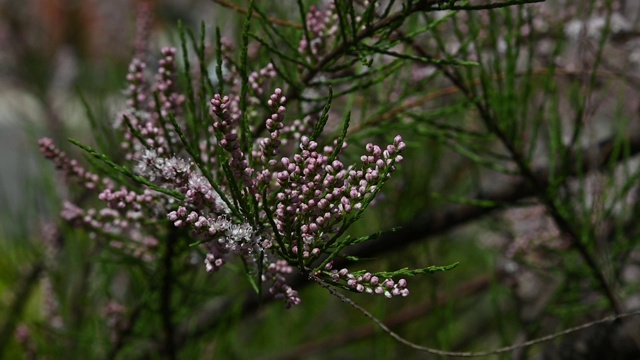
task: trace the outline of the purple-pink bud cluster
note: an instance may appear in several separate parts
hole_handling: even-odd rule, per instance
[[[87,171],[74,159],[69,160],[65,152],[62,151],[55,146],[52,139],[44,137],[40,139],[38,143],[40,151],[46,158],[53,161],[57,169],[63,171],[68,176],[77,178],[81,180],[84,187],[91,190],[97,188],[100,184],[100,177],[96,174]],[[103,180],[103,185],[108,186],[112,183],[108,180]]]
[[[249,165],[241,148],[241,145],[237,130],[238,122],[241,118],[241,114],[232,107],[230,96],[222,96],[216,93],[211,101],[211,110],[214,116],[213,126],[216,131],[216,135],[218,139],[218,145],[230,155],[230,160],[229,164],[236,181],[242,181],[250,191],[255,192],[252,176],[253,170]]]
[[[270,281],[273,283],[269,288],[269,293],[273,295],[275,299],[284,300],[286,309],[291,307],[291,306],[300,304],[301,300],[298,295],[298,292],[291,288],[286,282],[285,276],[293,272],[294,268],[288,264],[286,260],[281,259],[269,264],[266,270],[266,274],[263,275],[263,281]]]
[[[388,298],[395,296],[400,296],[404,297],[408,296],[410,292],[407,288],[407,283],[405,279],[401,279],[396,282],[392,278],[380,279],[379,277],[367,272],[361,275],[355,275],[351,273],[345,267],[339,271],[333,271],[331,277],[336,282],[341,280],[346,282],[347,286],[359,292],[365,292],[371,294],[383,295]]]
[[[172,47],[164,47],[161,51],[163,58],[159,60],[159,66],[156,77],[156,89],[158,90],[161,110],[161,116],[166,117],[172,112],[176,117],[181,110],[185,99],[184,95],[178,94],[177,81],[177,69],[175,59],[176,53],[176,49]]]

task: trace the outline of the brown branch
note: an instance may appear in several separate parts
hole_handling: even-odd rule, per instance
[[[461,93],[461,89],[457,85],[453,85],[431,92],[417,98],[409,100],[381,114],[375,116],[363,122],[350,127],[348,131],[348,136],[359,132],[363,130],[373,128],[377,125],[392,120],[404,112],[425,104],[431,101],[439,99],[445,96],[454,94]],[[556,76],[564,76],[571,77],[583,75],[584,71],[560,69],[539,68],[531,70],[531,75],[545,75],[551,72]],[[598,77],[610,77],[617,78],[619,74],[602,71],[596,71]],[[465,83],[465,86],[477,85],[481,82],[481,78],[477,78],[472,81]],[[503,79],[507,77],[506,73],[494,75],[493,80]],[[518,73],[514,76],[519,77],[529,74],[523,73]]]
[[[225,0],[211,0],[218,4],[228,8],[238,13],[245,15],[249,12],[247,9],[236,5]],[[266,20],[280,26],[296,28],[297,29],[302,29],[302,25],[300,24],[293,23],[273,17],[269,16]],[[252,16],[254,18],[258,18],[262,19],[262,15],[253,11]]]

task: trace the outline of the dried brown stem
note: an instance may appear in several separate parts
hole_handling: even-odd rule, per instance
[[[238,13],[245,15],[249,12],[247,9],[236,5],[228,1],[224,0],[211,0],[218,4],[228,8]],[[293,23],[270,16],[265,20],[272,22],[272,23],[280,26],[296,28],[297,29],[302,29],[302,25],[300,24]],[[258,18],[263,18],[259,13],[253,12],[251,17]]]

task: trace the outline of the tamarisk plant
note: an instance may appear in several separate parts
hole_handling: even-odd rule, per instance
[[[107,174],[101,175],[86,170],[56,147],[48,137],[39,141],[42,153],[54,162],[59,169],[79,180],[79,185],[95,193],[105,203],[103,208],[82,208],[66,201],[61,215],[66,220],[99,236],[112,246],[147,261],[159,259],[155,249],[179,230],[188,230],[188,243],[202,250],[206,272],[218,272],[234,255],[240,258],[255,289],[260,292],[264,283],[270,295],[283,300],[287,308],[301,302],[298,293],[287,284],[286,276],[296,268],[305,273],[311,272],[333,285],[354,291],[388,296],[409,296],[406,279],[398,277],[451,269],[456,265],[379,273],[333,269],[333,262],[348,247],[374,238],[380,234],[361,237],[345,236],[345,232],[363,214],[403,159],[401,154],[406,145],[398,134],[385,148],[368,142],[358,164],[345,164],[340,158],[347,146],[345,136],[350,122],[347,115],[341,134],[323,146],[321,136],[329,117],[331,96],[320,114],[290,121],[287,117],[287,99],[280,88],[275,88],[266,99],[268,113],[262,116],[257,106],[264,101],[259,97],[267,91],[265,84],[276,75],[271,64],[251,75],[245,84],[234,79],[235,71],[230,72],[227,78],[232,90],[226,95],[216,93],[209,101],[209,111],[198,114],[197,128],[188,129],[185,113],[194,109],[184,105],[188,96],[179,90],[175,48],[165,47],[161,52],[155,82],[149,84],[145,75],[146,65],[141,58],[133,58],[128,71],[127,108],[120,112],[114,125],[122,136],[123,161],[118,162],[75,140],[70,141],[107,166]],[[255,137],[246,128],[249,121],[264,130]],[[246,119],[260,116],[264,119],[262,123]]]
[[[215,56],[203,39],[181,29],[182,51],[169,47],[162,49],[157,66],[139,48],[129,66],[126,107],[116,115],[113,125],[120,148],[104,145],[110,133],[95,138],[96,148],[71,139],[72,143],[85,151],[90,169],[67,157],[49,138],[40,140],[41,151],[62,171],[79,182],[79,188],[103,203],[88,206],[86,197],[64,203],[62,216],[72,225],[86,229],[99,245],[105,244],[145,270],[144,288],[151,296],[121,304],[119,295],[105,307],[111,338],[109,358],[116,358],[130,334],[155,339],[150,347],[131,346],[142,353],[153,353],[162,347],[170,359],[186,343],[224,326],[221,320],[236,301],[226,297],[216,309],[210,309],[211,291],[179,309],[172,288],[181,289],[185,263],[198,264],[200,272],[216,273],[240,263],[256,293],[281,300],[287,308],[302,303],[292,273],[300,273],[367,317],[389,336],[414,349],[444,356],[484,356],[531,346],[596,324],[638,314],[623,314],[614,289],[586,245],[597,232],[584,231],[592,221],[577,221],[569,194],[547,184],[564,184],[584,170],[562,165],[559,179],[533,167],[541,146],[546,146],[544,119],[549,111],[560,125],[561,117],[555,103],[536,112],[527,111],[534,105],[546,104],[555,85],[556,67],[535,69],[534,16],[543,16],[523,5],[499,12],[494,10],[543,0],[467,1],[327,1],[324,7],[307,6],[298,0],[301,25],[264,12],[251,1],[246,9],[224,0],[213,1],[247,15],[239,48],[217,35]],[[397,133],[432,138],[456,157],[456,179],[480,169],[473,179],[484,179],[484,169],[523,179],[486,199],[478,180],[478,197],[468,198],[466,185],[457,189],[447,180],[441,193],[450,200],[484,209],[468,212],[469,206],[447,209],[439,226],[418,215],[419,228],[439,232],[464,221],[534,196],[552,217],[565,246],[578,250],[617,315],[529,341],[479,353],[446,352],[411,343],[393,332],[384,323],[336,289],[393,297],[409,295],[407,276],[449,270],[457,264],[385,272],[357,271],[344,264],[368,253],[348,248],[369,241],[391,239],[394,232],[355,237],[350,230],[382,191],[383,186],[404,158],[407,145]],[[582,131],[578,125],[564,156],[549,158],[549,169],[572,161]],[[363,146],[359,160],[351,160],[347,143],[357,143],[367,134],[381,135],[378,140]],[[334,110],[346,102],[357,101],[358,120],[347,114],[339,125]],[[561,125],[550,131],[549,154],[564,148]],[[160,315],[163,335],[156,338],[156,318],[139,315],[148,308]],[[457,93],[434,110],[426,102]],[[244,316],[258,307],[253,299],[242,304]],[[136,322],[148,322],[149,335],[137,334]],[[261,24],[262,33],[248,31],[252,20]],[[549,74],[541,88],[537,86],[537,74]],[[428,231],[414,231],[406,237],[416,240]],[[428,90],[444,85],[438,79],[454,85],[432,93]],[[192,284],[182,295],[191,295],[197,287]],[[583,211],[592,219],[586,200]],[[548,96],[539,101],[537,90]],[[206,319],[193,327],[193,319]],[[52,328],[64,328],[72,320]]]

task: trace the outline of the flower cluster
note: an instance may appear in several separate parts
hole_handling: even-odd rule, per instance
[[[87,171],[75,160],[69,159],[64,151],[62,151],[56,147],[52,139],[44,137],[40,139],[38,143],[40,151],[46,158],[51,160],[55,164],[57,169],[65,173],[66,176],[78,179],[84,187],[91,190],[99,186],[100,178],[98,175]]]
[[[286,282],[286,275],[291,274],[295,269],[284,260],[278,260],[275,262],[270,264],[267,268],[267,274],[263,275],[262,279],[265,281],[271,280],[272,284],[269,289],[269,292],[277,299],[285,301],[285,305],[288,309],[293,305],[297,305],[301,303],[301,301],[298,295],[297,291],[293,290]]]
[[[330,42],[330,38],[336,35],[338,30],[338,17],[334,1],[330,1],[326,10],[321,10],[314,6],[311,6],[309,12],[306,17],[306,23],[309,30],[309,38],[304,37],[299,41],[298,51],[301,53],[306,53],[310,54],[314,57],[317,57],[325,48]]]
[[[406,287],[407,283],[405,279],[401,279],[397,282],[390,278],[386,278],[382,280],[377,276],[369,272],[359,275],[351,273],[348,269],[344,268],[339,271],[334,270],[331,275],[332,279],[337,282],[341,280],[346,282],[348,286],[358,292],[374,293],[379,295],[383,295],[388,298],[395,296],[400,296],[405,297],[409,295],[409,291]]]
[[[178,92],[177,83],[177,66],[175,62],[176,49],[172,47],[166,47],[161,50],[162,57],[159,61],[155,84],[152,86],[147,83],[145,72],[147,65],[140,58],[135,58],[130,62],[127,78],[129,84],[127,90],[128,98],[127,102],[128,108],[119,114],[115,126],[123,135],[123,140],[121,144],[127,160],[138,160],[143,153],[143,149],[151,149],[162,154],[172,154],[171,144],[177,142],[174,132],[167,133],[168,116],[173,116],[179,119],[183,111],[183,105],[186,97]]]
[[[348,144],[341,137],[321,147],[316,116],[287,120],[286,98],[282,89],[275,88],[264,103],[256,97],[268,91],[266,87],[276,75],[272,64],[249,75],[251,98],[243,115],[238,94],[214,94],[210,100],[208,125],[199,130],[199,137],[190,138],[194,145],[188,145],[183,134],[189,129],[184,117],[191,115],[183,107],[185,97],[177,90],[175,48],[163,48],[153,84],[146,75],[147,65],[140,59],[134,59],[129,67],[128,107],[118,115],[115,128],[122,133],[122,148],[134,182],[129,183],[88,173],[54,147],[50,139],[41,140],[41,149],[60,169],[82,180],[87,188],[99,190],[98,199],[104,202],[104,209],[85,209],[67,201],[62,212],[66,220],[106,237],[112,246],[150,261],[154,259],[153,250],[162,240],[163,224],[187,231],[191,243],[195,238],[203,253],[206,272],[216,272],[235,256],[241,257],[252,275],[258,276],[271,295],[284,301],[286,307],[301,303],[298,293],[287,284],[287,276],[297,268],[308,272],[317,266],[322,256],[335,256],[338,240],[348,227],[373,200],[402,158],[400,154],[406,146],[399,135],[386,148],[367,143],[359,164],[346,164],[340,159]],[[342,271],[322,273],[334,282],[342,281],[355,290],[384,296],[407,295],[406,281],[381,280],[369,273],[358,276]],[[247,129],[258,132],[249,145]],[[313,13],[319,22],[312,28],[321,31],[320,13]],[[232,82],[231,91],[238,90],[238,82]],[[265,109],[268,115],[254,120]],[[131,243],[122,242],[123,238],[131,239]]]
[[[87,227],[93,234],[100,233],[108,236],[119,237],[126,236],[130,241],[126,243],[114,239],[109,243],[112,247],[123,250],[133,256],[151,261],[155,257],[150,250],[157,245],[157,239],[143,230],[139,220],[149,217],[149,211],[157,208],[165,200],[149,189],[144,189],[140,194],[122,187],[117,190],[114,180],[87,171],[74,160],[70,160],[66,153],[57,148],[49,138],[41,138],[39,142],[41,152],[49,159],[55,163],[57,168],[65,173],[68,177],[78,179],[83,187],[91,191],[100,190],[98,198],[107,203],[107,207],[99,210],[94,208],[84,209],[69,201],[64,201],[61,216],[67,221],[78,226]]]
[[[276,174],[278,189],[276,196],[278,201],[274,212],[278,231],[282,234],[295,233],[303,240],[304,257],[308,257],[310,252],[317,251],[320,242],[330,240],[330,235],[337,232],[336,226],[353,211],[361,211],[363,204],[375,195],[381,182],[387,178],[394,169],[393,163],[403,161],[398,152],[404,149],[405,145],[399,135],[384,153],[378,146],[369,143],[366,148],[369,154],[362,157],[362,168],[347,167],[335,157],[331,162],[332,154],[345,148],[345,142],[338,149],[329,145],[320,152],[317,143],[305,135],[300,138],[300,152],[290,157],[282,157],[281,162],[284,169]],[[299,244],[295,244],[292,251],[297,252]]]

